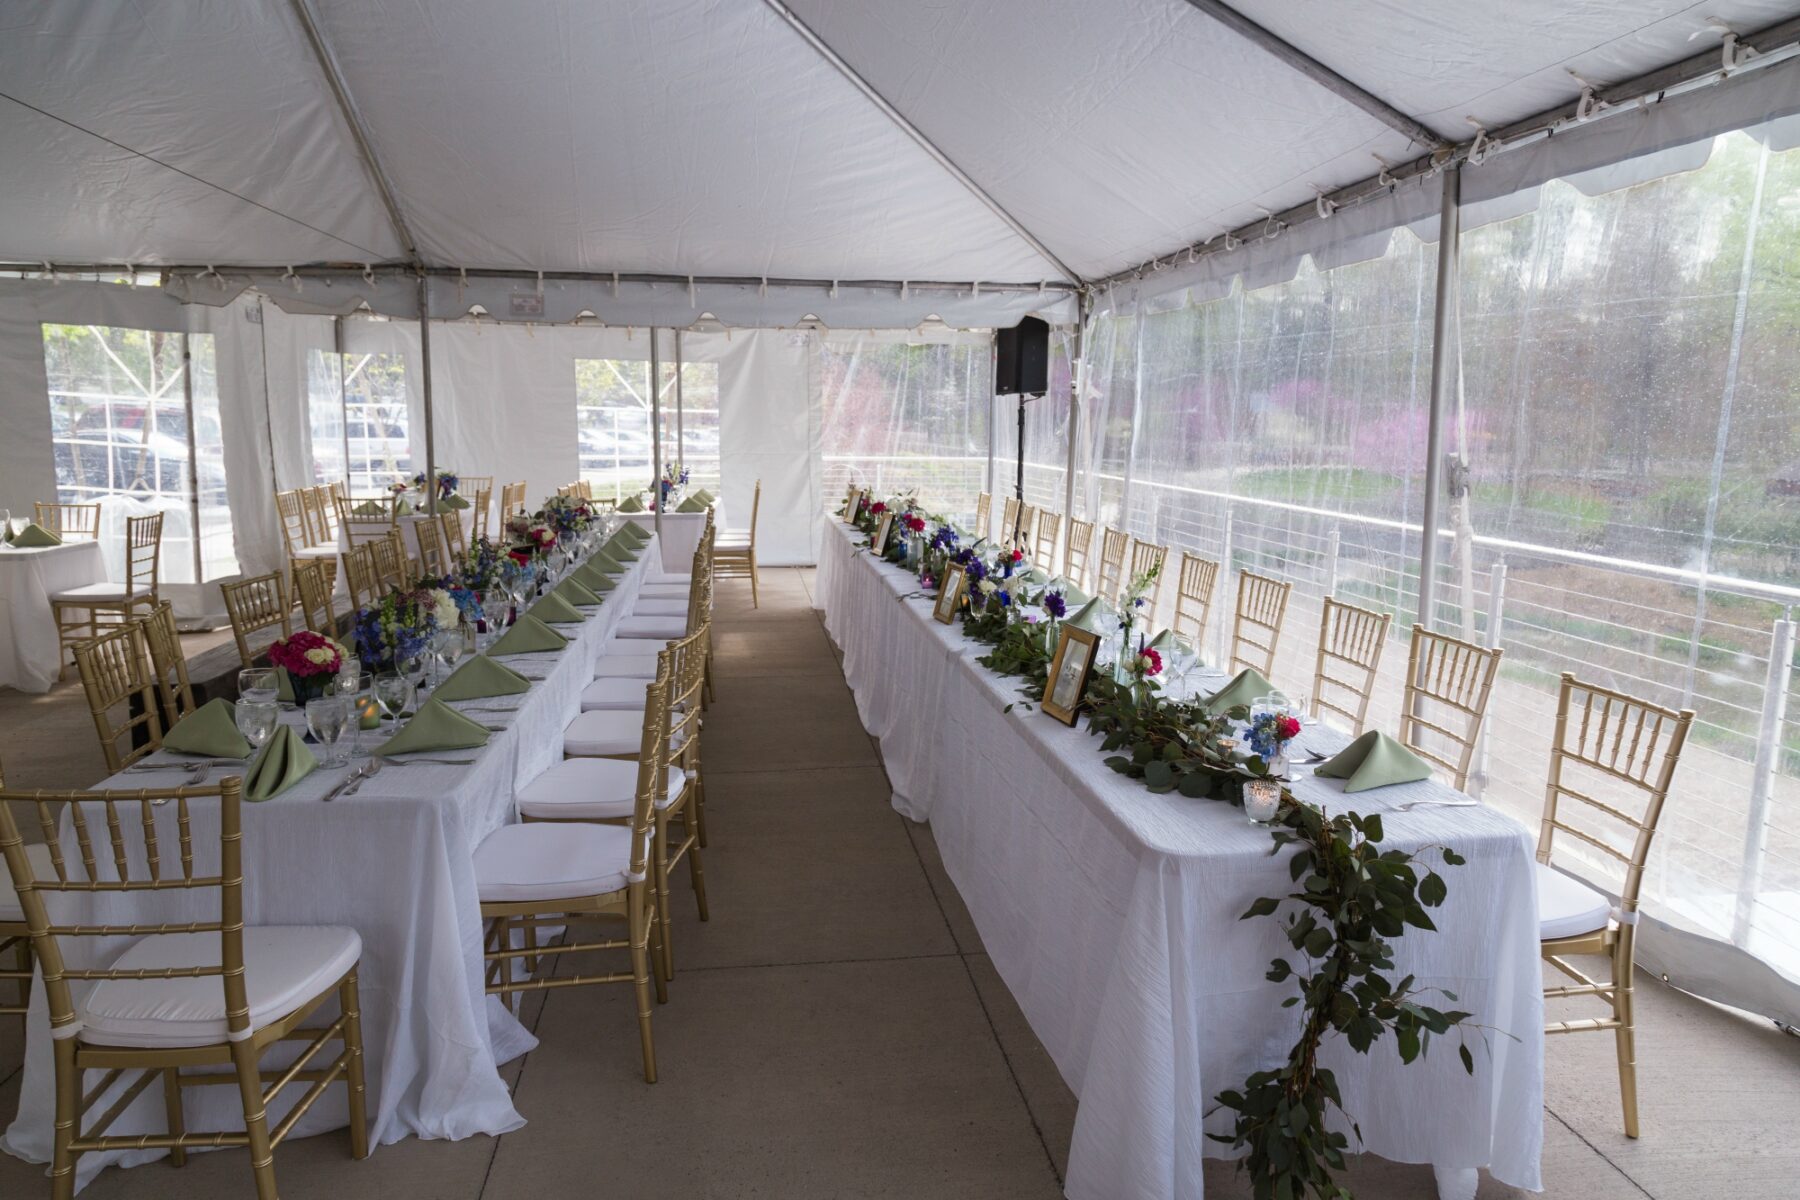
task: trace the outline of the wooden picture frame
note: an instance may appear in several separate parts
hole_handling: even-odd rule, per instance
[[[878,558],[884,555],[893,529],[895,513],[890,509],[882,514],[871,543],[871,552]]]
[[[862,494],[861,489],[852,486],[841,518],[847,522],[854,523]]]
[[[967,573],[964,564],[952,564],[948,568],[940,585],[940,590],[933,607],[933,616],[939,623],[950,624],[954,619],[967,585]]]
[[[1060,627],[1058,644],[1049,669],[1042,705],[1045,712],[1068,725],[1074,726],[1087,683],[1091,675],[1099,652],[1100,636],[1087,630],[1066,624]]]

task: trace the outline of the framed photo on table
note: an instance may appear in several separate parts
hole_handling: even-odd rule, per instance
[[[952,622],[958,609],[967,584],[966,568],[961,564],[952,564],[946,572],[933,608],[933,616],[938,622],[948,624]]]
[[[885,552],[892,531],[895,513],[890,510],[883,513],[878,526],[871,542],[871,552],[877,557],[881,557]]]
[[[856,516],[861,493],[860,489],[851,486],[842,517],[846,522],[853,522]]]
[[[1048,674],[1042,705],[1045,712],[1068,725],[1074,726],[1079,707],[1098,654],[1100,640],[1098,634],[1066,624],[1061,627],[1057,646]]]

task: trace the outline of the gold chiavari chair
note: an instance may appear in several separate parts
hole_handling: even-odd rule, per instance
[[[1498,648],[1490,649],[1413,626],[1399,738],[1402,743],[1448,774],[1455,789],[1465,790],[1488,699],[1503,651]]]
[[[651,942],[666,932],[658,919],[650,869],[654,804],[669,772],[664,730],[667,725],[667,682],[657,679],[646,686],[646,707],[640,730],[628,826],[584,822],[525,822],[496,829],[475,849],[474,862],[482,918],[489,927],[484,951],[487,993],[506,996],[509,1006],[522,991],[611,983],[631,983],[635,990],[645,1082],[656,1082],[650,991],[652,954],[660,964],[663,952]],[[629,972],[536,975],[537,959],[567,954],[622,950],[629,952]],[[623,918],[626,935],[538,947],[535,931],[541,927],[609,922]],[[514,980],[511,964],[518,958],[526,959],[526,977]],[[528,955],[513,945],[513,930],[526,934]],[[667,995],[661,970],[656,973],[659,998]]]
[[[1631,1139],[1639,1136],[1633,984],[1638,903],[1645,863],[1695,714],[1642,701],[1617,691],[1582,682],[1563,673],[1537,854],[1541,955],[1575,984],[1545,989],[1546,1000],[1594,997],[1608,1004],[1612,1016],[1548,1022],[1546,1034],[1614,1030],[1625,1131]],[[1606,894],[1557,869],[1551,858],[1559,833],[1578,841],[1582,858],[1619,864],[1624,872],[1616,908]],[[1565,960],[1572,955],[1604,956],[1610,960],[1611,978],[1599,982]]]
[[[714,539],[713,562],[720,574],[727,576],[748,576],[752,587],[753,608],[760,608],[758,589],[759,580],[756,553],[757,524],[760,506],[761,480],[757,479],[755,487],[750,523],[747,533],[728,532]]]
[[[1094,577],[1096,593],[1110,601],[1116,600],[1125,584],[1126,561],[1131,539],[1124,531],[1105,526],[1102,532],[1102,540],[1100,554]]]
[[[492,489],[491,484],[476,489],[473,510],[473,538],[477,541],[489,538],[492,500]]]
[[[1031,555],[1033,564],[1047,572],[1055,571],[1055,555],[1062,524],[1062,515],[1048,510],[1041,510],[1038,515],[1034,550]]]
[[[1380,660],[1385,649],[1392,615],[1338,601],[1330,596],[1324,597],[1310,715],[1320,719],[1327,711],[1346,719],[1349,734],[1362,734],[1375,687]]]
[[[115,773],[160,747],[163,729],[159,711],[157,682],[149,662],[142,623],[132,622],[75,645],[75,661],[110,774]]]
[[[595,497],[589,496],[589,502],[600,511],[610,513],[616,511],[617,501],[616,497]]]
[[[478,491],[485,490],[491,495],[493,491],[495,477],[490,475],[475,475],[461,474],[459,478],[459,492],[471,495]]]
[[[163,601],[138,623],[143,627],[146,647],[162,705],[161,716],[163,726],[166,730],[198,707],[193,691],[184,652],[181,646],[171,602]]]
[[[526,508],[526,483],[522,481],[503,485],[500,516],[503,521],[513,516],[525,514]]]
[[[159,589],[161,534],[165,514],[158,513],[126,519],[125,583],[98,582],[50,594],[61,650],[65,651],[79,639],[99,634],[102,624],[133,621],[140,608],[151,609],[160,601]]]
[[[220,589],[234,638],[243,666],[247,668],[255,665],[256,652],[250,644],[250,635],[261,630],[278,626],[284,639],[293,632],[290,614],[292,606],[282,573],[275,572],[222,585]]]
[[[442,530],[446,549],[453,557],[453,562],[459,565],[468,555],[468,542],[460,514],[457,510],[447,510],[439,514],[439,523]]]
[[[328,578],[335,585],[337,542],[333,516],[334,502],[330,487],[319,487],[275,493],[284,545],[291,570],[296,571],[302,562],[316,561],[324,563]]]
[[[304,550],[316,545],[318,541],[303,490],[277,490],[274,494],[276,502],[280,529],[286,556],[291,562]]]
[[[1166,573],[1167,547],[1133,539],[1128,571],[1125,577],[1125,585],[1154,569],[1157,573],[1146,597],[1149,612],[1152,622],[1159,606],[1164,577]]]
[[[345,545],[352,547],[383,538],[397,526],[397,500],[391,495],[358,497],[338,495],[334,497]]]
[[[582,480],[577,485],[580,497],[585,501],[591,502],[594,500],[592,483],[586,480]]]
[[[346,584],[353,613],[371,606],[387,591],[374,557],[373,542],[350,548],[344,555]]]
[[[411,581],[412,571],[409,558],[406,554],[402,534],[396,529],[390,529],[387,536],[368,542],[367,546],[380,581],[384,588],[406,588]]]
[[[28,926],[10,874],[6,871],[5,856],[0,852],[0,981],[10,985],[11,999],[0,993],[0,1016],[18,1016],[23,1024],[29,1010],[29,1002],[35,967]],[[23,845],[22,850],[29,858],[35,878],[53,871],[48,844],[39,842]],[[13,965],[5,966],[5,958],[10,955]],[[4,789],[4,776],[0,772],[0,789]]]
[[[296,566],[294,572],[294,584],[303,626],[326,637],[336,638],[336,626],[332,603],[333,587],[326,573],[324,563],[308,562]]]
[[[1095,528],[1094,523],[1071,518],[1069,522],[1068,533],[1064,548],[1063,574],[1079,586],[1086,586],[1092,540]]]
[[[446,574],[449,568],[448,552],[445,543],[442,525],[435,519],[428,518],[416,522],[414,528],[419,551],[418,562],[420,576],[438,578]]]
[[[1229,670],[1234,673],[1245,668],[1253,668],[1266,677],[1273,673],[1277,645],[1284,623],[1292,584],[1254,573],[1241,570],[1229,654]]]
[[[52,1196],[64,1200],[74,1195],[78,1159],[83,1153],[168,1148],[175,1166],[184,1166],[189,1148],[248,1147],[258,1200],[277,1200],[273,1152],[330,1084],[342,1079],[348,1090],[352,1155],[364,1159],[368,1150],[357,974],[362,944],[355,930],[323,926],[245,927],[240,779],[232,776],[211,787],[152,787],[133,791],[0,792],[0,849],[12,874],[41,974],[52,1034],[55,1094]],[[50,923],[45,896],[127,895],[135,914],[178,897],[196,906],[206,891],[218,892],[217,918],[154,924]],[[183,1116],[182,1089],[223,1082],[239,1085],[245,1130],[189,1132]],[[167,1133],[108,1137],[106,1130],[137,1096],[162,1082]],[[202,874],[212,854],[194,851],[193,808],[217,806],[219,827],[216,874]],[[50,850],[50,869],[44,872],[24,850],[15,811],[33,813]],[[269,1128],[268,1105],[295,1078],[312,1085],[274,1129]],[[258,1062],[273,1046],[299,1043],[296,1065],[264,1076]],[[88,963],[107,960],[80,947],[124,935],[137,938],[103,969]],[[132,1072],[142,1072],[101,1115],[89,1120],[95,1101]],[[327,1025],[302,1026],[302,1022],[334,996],[342,1014]],[[341,1052],[320,1067],[304,1068],[329,1041],[341,1042]],[[64,849],[56,809],[66,806],[75,845]],[[103,1084],[84,1094],[84,1073],[106,1072]],[[273,996],[254,985],[268,976],[283,981]],[[71,982],[88,989],[79,1000]]]
[[[34,520],[43,529],[64,541],[93,541],[99,538],[101,505],[97,503],[34,502]]]
[[[556,493],[559,498],[575,498],[577,495],[577,486],[573,485],[559,485]]]
[[[1016,524],[1020,502],[1016,497],[1006,496],[1003,501],[1000,531],[994,540],[1002,544],[1008,543]],[[994,536],[988,531],[982,530],[983,536]]]
[[[1198,645],[1203,642],[1209,624],[1220,565],[1217,561],[1183,551],[1181,555],[1173,622],[1174,631],[1187,635]]]
[[[303,510],[310,526],[310,541],[313,546],[325,546],[334,544],[336,540],[336,531],[334,519],[335,504],[329,489],[323,485],[302,489],[300,493]]]
[[[974,531],[977,538],[989,537],[991,531],[990,527],[992,514],[992,495],[986,491],[978,494],[974,519]]]
[[[1016,525],[1008,529],[1008,544],[1029,553],[1031,549],[1037,515],[1035,506],[1028,504],[1021,504],[1016,515]]]

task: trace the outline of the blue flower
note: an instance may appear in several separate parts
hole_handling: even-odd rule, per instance
[[[1052,618],[1059,619],[1063,618],[1067,611],[1066,601],[1061,591],[1049,591],[1043,596],[1042,605],[1045,610]]]
[[[1007,590],[1002,589],[996,593],[996,597],[1001,607],[1009,607],[1012,602],[1012,598],[1010,594]]]

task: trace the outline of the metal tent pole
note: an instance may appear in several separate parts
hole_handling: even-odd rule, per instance
[[[1078,303],[1077,319],[1071,345],[1071,392],[1069,400],[1064,497],[1064,526],[1074,519],[1074,498],[1082,398],[1086,376],[1085,349],[1086,324],[1091,310],[1091,300],[1088,293],[1083,293]]]
[[[428,301],[428,279],[421,274],[418,280],[418,309],[420,328],[421,367],[425,448],[426,506],[428,514],[435,516],[437,512],[437,491],[435,470],[434,419]]]
[[[1438,247],[1429,412],[1418,595],[1418,623],[1429,629],[1434,625],[1435,574],[1438,558],[1439,501],[1442,487],[1444,414],[1456,383],[1457,362],[1460,356],[1459,334],[1455,314],[1459,302],[1460,212],[1460,167],[1452,163],[1444,172]]]
[[[684,362],[682,344],[682,330],[674,329],[674,356],[676,413],[677,432],[676,453],[678,472],[685,468],[685,441],[684,418],[683,371]]]
[[[649,329],[650,343],[650,378],[652,454],[653,477],[651,490],[654,498],[653,525],[657,538],[660,555],[662,542],[663,495],[660,485],[663,469],[661,434],[659,332],[654,326]]]

